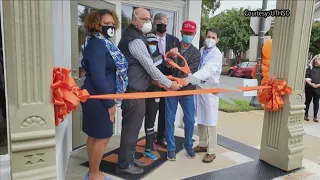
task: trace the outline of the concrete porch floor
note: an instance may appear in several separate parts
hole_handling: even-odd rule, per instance
[[[232,171],[236,172],[242,167],[248,170],[249,165],[260,161],[254,156],[258,156],[258,150],[260,147],[260,142],[262,129],[263,111],[252,111],[254,112],[240,113],[226,113],[220,112],[219,115],[218,133],[223,136],[231,139],[250,148],[255,151],[256,155],[246,154],[231,148],[219,146],[217,148],[217,157],[213,163],[206,164],[201,162],[204,154],[197,154],[196,160],[187,158],[184,149],[177,154],[177,161],[173,162],[167,161],[142,179],[162,180],[165,179],[182,179],[192,177],[189,179],[231,179],[221,172],[225,171],[232,174]],[[279,180],[286,179],[309,179],[320,180],[320,153],[320,123],[305,122],[305,130],[307,134],[304,138],[305,142],[305,156],[302,169],[291,173],[284,173],[280,176],[275,176],[275,178],[270,178]],[[89,168],[79,165],[87,160],[86,147],[75,151],[70,155],[68,166],[66,180],[77,180],[84,179],[84,176],[88,169]],[[108,152],[119,147],[120,143],[119,136],[113,136],[104,152]],[[177,128],[175,132],[177,136],[183,137],[183,130],[178,128]],[[239,179],[257,179],[257,177],[246,173],[248,177]],[[194,146],[198,145],[198,136],[194,135],[195,142]],[[222,173],[216,173],[214,177],[209,178],[213,171]],[[258,174],[263,174],[264,169],[259,169]],[[109,175],[108,176],[115,180],[120,178]],[[140,132],[140,137],[144,136],[144,132]],[[268,179],[269,178],[261,178],[258,179]],[[194,134],[197,134],[196,129]]]

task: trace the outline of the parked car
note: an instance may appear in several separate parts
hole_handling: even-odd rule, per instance
[[[228,71],[228,75],[231,77],[239,77],[252,78],[252,71],[254,67],[256,64],[256,62],[249,61],[247,62],[243,62],[235,66],[230,67]]]

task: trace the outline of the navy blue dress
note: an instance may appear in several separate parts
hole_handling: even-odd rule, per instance
[[[106,47],[101,40],[93,36],[88,40],[88,43],[83,52],[83,58],[82,63],[83,67],[86,72],[86,77],[82,89],[87,89],[90,95],[111,94],[116,94],[116,67],[112,57],[110,53]],[[113,134],[113,123],[110,119],[108,108],[112,107],[116,104],[114,100],[110,100],[88,99],[85,103],[81,103],[83,115],[83,120],[82,129],[89,137],[98,138],[96,139],[110,138]]]

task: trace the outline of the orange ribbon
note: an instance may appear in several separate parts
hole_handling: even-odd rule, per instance
[[[88,97],[90,97],[90,94],[86,91],[88,90],[82,90],[76,85],[75,80],[71,77],[69,75],[71,71],[71,69],[67,68],[63,68],[55,67],[53,70],[53,82],[52,86],[53,94],[53,100],[55,115],[55,124],[56,126],[60,124],[64,120],[65,116],[77,108],[79,104],[79,100],[83,102],[85,102]]]
[[[63,68],[55,67],[53,70],[53,82],[52,86],[53,94],[53,100],[55,115],[55,123],[57,127],[64,119],[67,115],[78,107],[80,101],[85,102],[88,98],[93,99],[134,99],[157,98],[164,97],[181,96],[201,94],[207,94],[211,93],[214,94],[221,93],[234,92],[233,90],[221,89],[217,88],[213,89],[209,89],[189,90],[183,91],[149,92],[128,93],[118,94],[90,95],[87,90],[81,90],[76,84],[74,79],[69,75],[71,71],[69,68]],[[275,80],[275,78],[267,81],[264,86],[242,87],[237,87],[242,91],[247,91],[258,90],[259,92],[258,98],[261,103],[264,104],[266,109],[272,110],[276,111],[283,107],[284,103],[281,96],[287,94],[291,94],[291,88],[287,87],[285,81],[279,80]]]
[[[258,101],[263,104],[265,105],[265,109],[268,110],[273,111],[277,111],[284,107],[284,102],[282,96],[286,95],[290,95],[292,94],[292,90],[291,88],[287,86],[287,82],[283,80],[277,80],[276,77],[274,77],[270,79],[267,79],[263,85],[264,86],[268,86],[272,88],[264,89],[260,89],[258,95]]]

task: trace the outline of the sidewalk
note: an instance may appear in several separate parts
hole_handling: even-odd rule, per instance
[[[296,180],[301,179],[320,180],[320,131],[320,123],[305,122],[305,130],[307,134],[304,136],[305,154],[303,162],[303,166],[300,170],[293,172],[285,172],[279,169],[269,165],[259,160],[259,152],[263,121],[263,111],[254,111],[242,113],[229,113],[219,112],[219,122],[217,127],[218,133],[218,144],[216,153],[217,159],[212,163],[207,164],[201,162],[203,153],[197,155],[195,159],[186,158],[186,154],[183,150],[177,154],[177,161],[173,162],[168,161],[141,179],[161,180],[166,179],[171,180],[188,178],[187,180],[227,179],[264,180],[276,179],[277,180]],[[72,153],[69,161],[66,180],[83,179],[85,174],[89,168],[78,165],[88,160],[85,147]],[[120,146],[120,136],[113,136],[105,151],[108,152]],[[183,137],[183,129],[176,128],[175,135]],[[195,128],[195,133],[194,137],[195,141],[194,146],[198,144],[197,130]],[[144,132],[140,132],[140,137],[145,136]],[[114,180],[121,178],[110,176]]]
[[[252,112],[230,113],[219,112],[219,116],[218,133],[229,138],[259,149],[260,147],[262,131],[263,121],[263,111],[250,111]],[[304,158],[309,160],[320,165],[320,123],[316,123],[312,121],[304,121],[304,127],[306,134],[304,137],[304,143],[305,149],[304,154]]]

